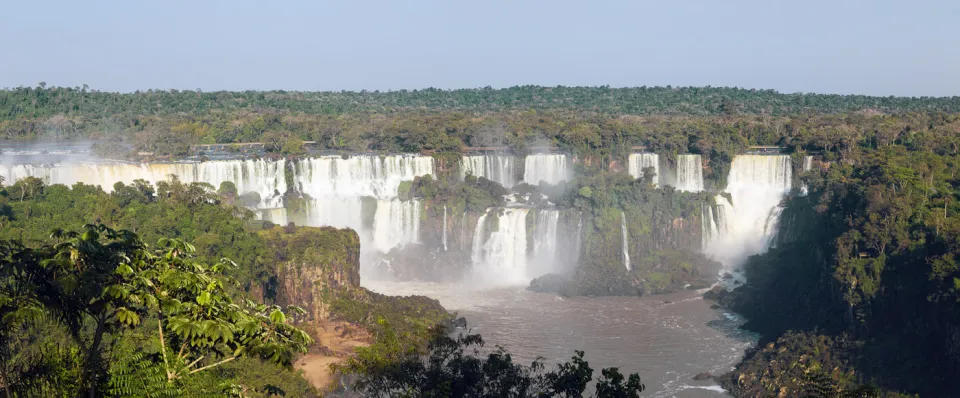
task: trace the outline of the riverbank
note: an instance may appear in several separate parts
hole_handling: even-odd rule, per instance
[[[354,354],[354,350],[359,347],[369,346],[373,339],[366,331],[346,322],[325,322],[317,326],[314,331],[315,345],[308,354],[304,355],[295,362],[294,367],[303,373],[304,378],[308,380],[313,387],[322,392],[328,391],[333,388],[334,374],[331,366],[342,362]]]

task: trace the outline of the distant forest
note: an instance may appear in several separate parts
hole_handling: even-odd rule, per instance
[[[82,115],[88,118],[139,115],[200,114],[213,111],[270,110],[320,115],[355,113],[390,113],[426,110],[438,110],[468,112],[490,112],[568,109],[614,115],[716,115],[734,112],[761,115],[790,115],[810,113],[842,113],[860,111],[872,111],[884,113],[925,112],[960,112],[960,96],[939,98],[929,97],[876,97],[859,95],[785,94],[777,91],[718,87],[637,87],[633,88],[520,86],[502,89],[489,88],[446,90],[435,89],[387,91],[332,92],[268,91],[218,92],[148,90],[127,94],[102,92],[82,87],[56,87],[47,89],[42,82],[37,88],[22,87],[0,91],[0,119],[13,120],[21,117],[34,118],[57,115]]]
[[[584,162],[604,170],[640,145],[669,157],[679,153],[703,153],[708,175],[725,176],[723,164],[752,145],[779,145],[789,152],[818,152],[833,160],[864,150],[899,144],[912,149],[955,153],[960,145],[960,98],[907,98],[778,93],[774,91],[727,88],[594,88],[525,86],[506,89],[422,90],[387,92],[252,92],[148,91],[125,94],[100,92],[86,88],[48,87],[41,85],[0,91],[0,140],[27,142],[39,140],[101,140],[95,151],[103,156],[154,160],[187,155],[196,144],[264,142],[268,152],[287,156],[305,153],[304,141],[315,141],[314,149],[350,152],[460,152],[466,147],[506,147],[522,155],[537,146],[553,146],[591,161]]]

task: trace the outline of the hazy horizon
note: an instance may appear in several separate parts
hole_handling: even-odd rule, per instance
[[[308,90],[286,89],[240,89],[206,90],[200,89],[201,92],[211,93],[222,92],[231,92],[235,93],[251,91],[256,92],[272,92],[281,91],[291,93],[333,93],[348,92],[355,93],[364,91],[372,93],[376,92],[385,93],[408,91],[437,90],[449,92],[461,90],[480,90],[489,87],[494,90],[500,90],[526,86],[535,86],[547,88],[565,87],[570,88],[594,88],[607,87],[611,89],[630,89],[646,87],[651,89],[660,88],[682,89],[687,88],[729,88],[743,90],[767,91],[772,90],[785,95],[799,94],[804,95],[828,95],[851,96],[885,97],[908,98],[950,98],[960,96],[960,93],[951,95],[936,96],[924,95],[880,95],[849,93],[801,92],[790,92],[767,88],[736,87],[728,86],[615,86],[607,85],[577,86],[569,86],[561,85],[547,86],[528,84],[521,84],[507,87],[494,87],[490,86],[476,87],[439,88],[435,87],[402,88],[381,90],[375,89],[343,90]],[[106,93],[133,94],[139,92],[176,90],[181,91],[193,91],[197,89],[165,88],[145,88],[128,91],[102,90],[88,85],[88,90]],[[14,87],[0,87],[0,90],[11,90],[23,87],[36,88],[37,84],[26,84]],[[53,88],[57,87],[72,88],[82,87],[84,85],[66,86],[53,85],[44,80],[40,81],[46,84],[46,88]]]
[[[58,0],[12,3],[0,17],[0,33],[15,39],[6,43],[0,70],[0,87],[36,86],[41,80],[52,86],[83,86],[110,92],[133,92],[138,90],[269,91],[392,91],[420,89],[505,88],[519,85],[641,87],[735,87],[782,92],[878,96],[939,97],[960,95],[960,16],[960,5],[946,0],[931,0],[913,4],[886,0],[816,1],[783,5],[759,0],[650,2],[602,1],[587,3],[568,1],[518,3],[500,0],[476,4],[421,0],[401,4],[383,1],[320,4],[301,0],[264,5],[252,0],[195,2],[173,1],[154,4],[101,1],[83,4]]]

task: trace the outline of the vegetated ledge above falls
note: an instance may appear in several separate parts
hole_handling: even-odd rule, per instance
[[[276,266],[274,272],[275,282],[267,290],[274,289],[276,302],[285,305],[298,305],[306,308],[306,313],[300,321],[315,325],[330,320],[342,320],[366,327],[374,327],[378,317],[382,317],[398,328],[426,328],[448,322],[453,318],[436,300],[422,296],[395,297],[379,294],[360,287],[359,265],[360,243],[358,234],[354,230],[329,227],[296,227],[292,225],[261,230],[259,234],[272,249]]]
[[[360,286],[359,265],[360,243],[358,234],[354,230],[329,227],[297,227],[291,225],[284,227],[274,227],[257,231],[272,251],[275,267],[268,283],[263,288],[264,296],[271,297],[281,306],[294,305],[304,308],[305,314],[295,316],[295,321],[314,336],[317,343],[310,349],[311,354],[336,357],[336,363],[354,353],[335,348],[336,342],[326,337],[336,334],[341,338],[350,338],[364,345],[374,343],[384,334],[384,328],[391,328],[395,334],[410,337],[402,343],[421,348],[425,344],[430,328],[440,325],[449,326],[455,317],[444,309],[437,300],[422,296],[396,297],[372,292]],[[325,365],[321,371],[327,372]]]

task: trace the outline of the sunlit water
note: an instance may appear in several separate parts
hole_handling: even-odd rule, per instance
[[[650,297],[587,297],[561,298],[554,295],[529,292],[521,287],[476,290],[463,286],[413,282],[387,282],[366,280],[362,285],[377,292],[396,295],[424,295],[438,299],[444,307],[465,317],[472,332],[481,334],[488,345],[500,345],[507,349],[519,362],[527,364],[539,356],[550,362],[567,361],[576,350],[584,350],[596,378],[603,367],[618,366],[623,373],[639,373],[647,389],[642,395],[652,397],[717,397],[728,396],[713,380],[697,381],[691,379],[699,372],[721,374],[731,370],[746,348],[755,343],[755,337],[736,328],[743,322],[734,314],[714,309],[695,292],[690,291]]]

